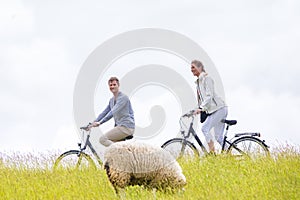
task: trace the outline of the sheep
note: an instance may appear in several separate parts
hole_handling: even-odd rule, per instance
[[[123,142],[117,142],[108,147],[104,156],[104,168],[109,179],[117,194],[120,188],[124,188],[131,185],[138,185],[143,186],[148,189],[153,189],[163,191],[167,191],[167,189],[174,191],[177,189],[183,189],[183,186],[186,185],[186,179],[182,172],[182,170],[178,163],[169,152],[159,147],[155,147],[149,144],[127,141]]]

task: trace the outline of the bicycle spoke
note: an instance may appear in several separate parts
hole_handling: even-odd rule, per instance
[[[249,152],[251,152],[251,147],[252,145],[251,144],[253,143],[249,142],[248,151]]]
[[[78,156],[78,160],[76,164],[76,168],[79,168],[80,165],[82,160],[82,156]]]
[[[180,157],[182,157],[183,156],[185,152],[186,144],[185,145],[183,141],[182,144],[180,153]]]
[[[247,149],[246,142],[242,142],[243,149],[246,150]]]

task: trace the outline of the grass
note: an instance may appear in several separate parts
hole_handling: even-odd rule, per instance
[[[270,158],[263,158],[255,160],[237,160],[229,156],[223,155],[213,156],[201,159],[202,160],[179,161],[187,180],[187,184],[184,191],[179,191],[175,193],[166,193],[158,192],[154,193],[138,186],[128,187],[125,191],[126,195],[126,199],[257,199],[300,199],[300,154],[292,149],[287,149],[281,148]],[[54,171],[50,170],[55,157],[48,155],[39,156],[33,155],[21,155],[17,153],[10,157],[0,154],[0,195],[1,199],[106,199],[118,199],[106,176],[105,171],[101,169],[96,170],[70,171],[64,170]]]

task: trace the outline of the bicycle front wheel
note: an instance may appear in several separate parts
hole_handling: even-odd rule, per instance
[[[194,144],[182,138],[174,138],[170,140],[169,140],[162,145],[161,147],[171,153],[171,154],[176,160],[183,157],[191,159],[199,157],[199,153]]]
[[[94,162],[91,157],[87,154],[78,150],[70,150],[60,155],[56,160],[54,164],[54,169],[72,169],[88,169],[93,168],[91,169],[96,169],[96,166]]]
[[[248,136],[243,137],[239,138],[233,142],[230,146],[227,151],[228,153],[234,156],[246,156],[252,158],[256,158],[269,156],[269,152],[268,147],[264,142],[257,138]]]

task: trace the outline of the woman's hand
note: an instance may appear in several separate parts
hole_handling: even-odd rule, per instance
[[[202,109],[196,109],[193,114],[196,115],[201,113],[202,111]]]

